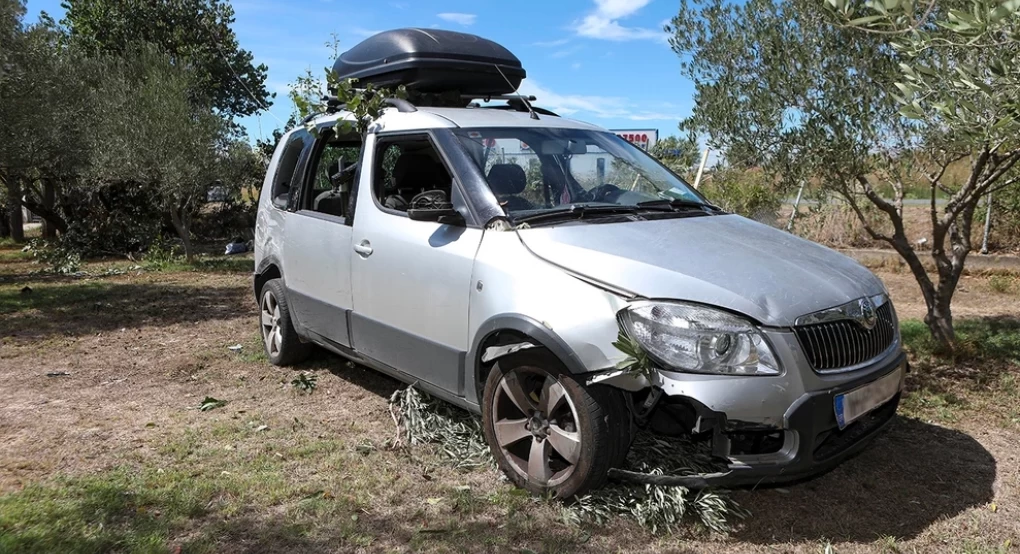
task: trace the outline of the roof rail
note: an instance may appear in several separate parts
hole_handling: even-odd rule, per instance
[[[397,98],[386,98],[383,102],[388,105],[397,108],[400,113],[412,113],[417,111],[417,108],[410,102],[405,99]]]
[[[487,96],[469,95],[461,95],[461,98],[469,100],[480,99],[486,102],[494,100],[506,100],[508,101],[515,100],[519,102],[523,98],[530,102],[536,101],[538,99],[533,95],[525,96],[518,94],[505,94],[503,95],[491,95]]]
[[[508,111],[511,110],[519,112],[528,113],[529,111],[527,107],[518,98],[515,103],[512,98],[506,105],[481,106],[481,109],[491,109]],[[558,114],[547,109],[532,105],[531,108],[534,112],[544,115],[555,117],[560,117]]]
[[[503,100],[507,101],[507,105],[493,106],[474,106],[486,109],[511,110],[528,113],[533,110],[536,113],[555,117],[559,117],[559,115],[549,110],[532,105],[530,107],[524,102],[533,103],[538,99],[533,95],[524,96],[519,94],[508,94],[504,95],[493,95],[481,97],[474,95],[461,95],[462,99],[471,100],[478,99],[487,102],[494,100]]]

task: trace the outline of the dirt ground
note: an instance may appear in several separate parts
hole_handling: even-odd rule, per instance
[[[735,500],[752,514],[725,537],[693,529],[673,535],[654,535],[623,518],[603,526],[563,524],[558,503],[519,495],[492,470],[458,472],[443,465],[430,452],[391,449],[394,427],[386,400],[400,383],[322,352],[294,370],[267,365],[256,332],[256,311],[243,261],[186,272],[142,272],[81,279],[30,274],[38,268],[12,249],[0,250],[0,550],[32,547],[56,551],[239,552],[466,551],[512,552],[635,551],[676,552],[859,552],[1016,552],[1020,543],[1020,419],[992,418],[965,390],[952,397],[922,391],[871,448],[823,477],[790,487],[734,492]],[[967,277],[955,304],[957,316],[1020,316],[1020,286],[998,293],[986,277]],[[922,316],[919,294],[909,274],[882,273],[903,320]],[[304,395],[289,383],[301,371],[317,376],[315,391]],[[204,412],[195,408],[207,397],[228,401],[225,406]],[[86,268],[93,273],[126,267],[94,264]]]

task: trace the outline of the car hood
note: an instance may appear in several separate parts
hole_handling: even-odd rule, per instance
[[[518,234],[527,248],[542,259],[593,280],[648,298],[684,300],[718,306],[741,313],[769,326],[792,326],[797,317],[842,304],[854,299],[884,292],[884,286],[871,272],[847,256],[796,236],[736,215],[722,215],[614,223],[578,223],[518,230]]]

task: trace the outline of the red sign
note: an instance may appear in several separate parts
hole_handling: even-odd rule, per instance
[[[654,146],[658,139],[658,130],[652,129],[646,130],[616,130],[612,131],[618,136],[630,142],[643,149],[647,150]]]

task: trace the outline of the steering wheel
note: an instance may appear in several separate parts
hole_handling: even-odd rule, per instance
[[[414,196],[409,203],[409,207],[415,209],[430,209],[447,208],[451,206],[445,191],[437,189],[422,192]]]
[[[610,196],[623,191],[619,187],[613,184],[603,184],[589,190],[588,192],[592,200],[596,202],[607,202],[612,203]]]

